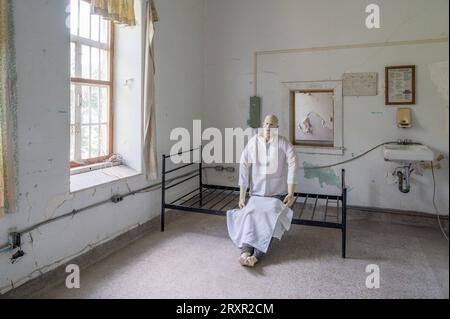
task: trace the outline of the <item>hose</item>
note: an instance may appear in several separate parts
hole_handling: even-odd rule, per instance
[[[321,166],[317,166],[307,167],[306,169],[319,169],[330,168],[336,166],[345,164],[358,159],[364,156],[378,148],[387,144],[398,144],[398,142],[396,141],[392,141],[388,142],[385,142],[380,144],[357,156],[347,160],[340,162],[328,165]],[[300,167],[300,169],[304,169],[306,168],[304,167]]]
[[[438,222],[440,229],[447,241],[449,241],[449,239],[441,223],[440,217],[440,213],[438,209],[435,201],[436,197],[436,183],[435,179],[434,166],[432,160],[431,162],[431,166],[433,181],[433,196],[432,198],[433,206],[435,210],[437,216]]]

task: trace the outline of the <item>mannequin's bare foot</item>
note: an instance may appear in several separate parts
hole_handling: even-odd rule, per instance
[[[257,262],[258,264],[258,259],[254,256],[253,255],[247,258],[247,263],[249,267],[254,267]]]
[[[253,267],[254,267],[258,260],[255,256],[250,256],[249,254],[246,256],[243,255],[245,254],[242,254],[239,260],[242,266]]]
[[[242,266],[246,266],[246,260],[250,257],[250,253],[246,252],[244,253],[242,253],[239,258],[239,261]]]

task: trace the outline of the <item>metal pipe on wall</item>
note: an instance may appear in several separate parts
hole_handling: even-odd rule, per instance
[[[20,231],[15,231],[21,236],[47,224],[69,217],[72,217],[78,214],[98,206],[103,205],[109,203],[119,203],[125,198],[129,196],[154,190],[161,188],[162,182],[158,182],[137,190],[128,192],[128,193],[121,195],[114,195],[109,199],[105,200],[77,209],[75,209],[70,212],[39,223],[24,229]],[[165,184],[169,184],[174,181],[184,177],[189,176],[193,174],[198,174],[198,169],[174,178],[167,180]],[[10,243],[0,246],[0,253],[3,251],[8,250],[13,248]]]

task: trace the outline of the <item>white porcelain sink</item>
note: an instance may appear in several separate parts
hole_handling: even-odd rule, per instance
[[[392,161],[412,162],[417,161],[432,161],[434,158],[433,152],[425,145],[412,144],[408,145],[398,144],[385,144],[384,147],[384,156],[385,160]]]

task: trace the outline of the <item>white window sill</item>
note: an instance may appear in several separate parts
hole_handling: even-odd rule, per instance
[[[121,163],[117,163],[109,162],[111,163],[100,162],[102,163],[98,163],[85,166],[82,166],[74,168],[71,169],[70,172],[71,175],[75,175],[90,172],[96,170],[98,170],[122,165]]]
[[[295,148],[298,153],[314,154],[335,155],[344,155],[344,148],[342,147],[335,147],[305,146],[300,146],[296,145]]]
[[[114,182],[131,177],[136,176],[141,174],[133,169],[129,167],[124,165],[109,167],[95,170],[70,176],[70,189],[71,193],[77,192],[102,185]]]

